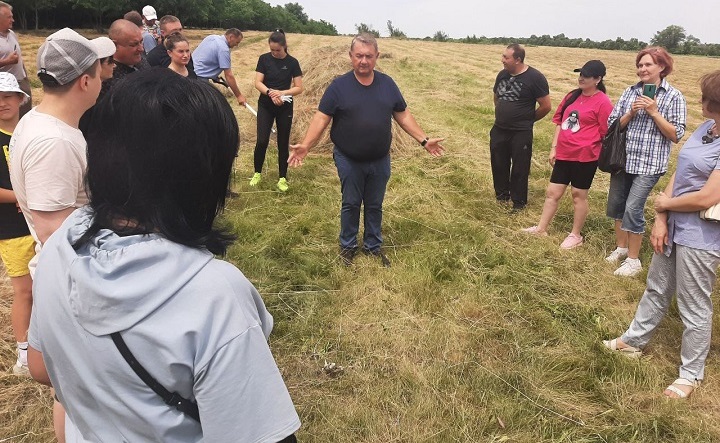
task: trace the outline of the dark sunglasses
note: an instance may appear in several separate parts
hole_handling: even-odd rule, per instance
[[[707,130],[706,136],[705,134],[701,139],[703,144],[707,144],[712,143],[719,138],[720,138],[720,135],[713,135],[713,129],[712,127]]]

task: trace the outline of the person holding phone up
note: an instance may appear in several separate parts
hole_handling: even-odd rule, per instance
[[[686,121],[686,101],[681,92],[670,85],[665,78],[673,71],[673,59],[663,47],[647,47],[636,55],[636,69],[640,81],[625,90],[609,116],[608,125],[612,125],[618,118],[621,128],[627,129],[626,140],[626,161],[625,170],[611,176],[606,215],[615,220],[616,249],[606,257],[606,262],[615,263],[624,259],[614,275],[632,277],[643,271],[639,256],[645,228],[644,207],[648,196],[659,179],[667,170],[671,144],[679,142],[685,133]]]

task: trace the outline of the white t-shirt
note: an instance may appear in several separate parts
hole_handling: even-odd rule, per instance
[[[84,178],[87,165],[87,144],[81,131],[48,114],[33,109],[19,121],[10,143],[10,170],[11,182],[20,206],[36,244],[36,254],[42,246],[35,230],[32,211],[58,211],[73,207],[78,208],[88,203],[88,199],[84,186]],[[37,254],[28,265],[33,276],[37,260]]]

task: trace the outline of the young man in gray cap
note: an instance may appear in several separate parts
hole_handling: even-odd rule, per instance
[[[20,207],[36,244],[36,254],[29,264],[30,275],[34,275],[37,257],[42,245],[61,224],[70,213],[88,201],[84,188],[84,176],[86,168],[86,142],[78,127],[80,116],[95,103],[101,88],[101,71],[99,59],[111,56],[115,53],[115,44],[109,39],[104,37],[90,41],[69,28],[65,28],[49,36],[39,49],[37,58],[38,76],[43,85],[43,97],[41,103],[22,118],[15,129],[10,144],[10,163],[11,181]],[[54,412],[56,433],[60,441],[64,441],[64,427],[60,417],[64,417],[64,411],[57,405]]]

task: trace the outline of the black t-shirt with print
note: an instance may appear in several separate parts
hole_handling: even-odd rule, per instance
[[[495,108],[495,126],[507,130],[527,130],[532,129],[535,119],[536,100],[546,96],[550,93],[548,83],[544,75],[534,68],[528,67],[527,71],[512,77],[506,70],[502,70],[497,76],[493,90],[498,99]]]
[[[257,63],[256,72],[264,74],[263,83],[267,88],[275,90],[286,90],[290,88],[293,78],[303,76],[298,60],[288,54],[284,58],[280,59],[273,57],[271,53],[265,53],[260,56]],[[259,100],[261,103],[266,102],[265,104],[272,104],[272,100],[265,94],[261,94]]]
[[[26,236],[30,234],[25,218],[15,203],[0,203],[0,239],[11,239]],[[9,143],[12,135],[0,130],[0,141],[3,151],[0,162],[0,187],[12,190],[9,172]]]

